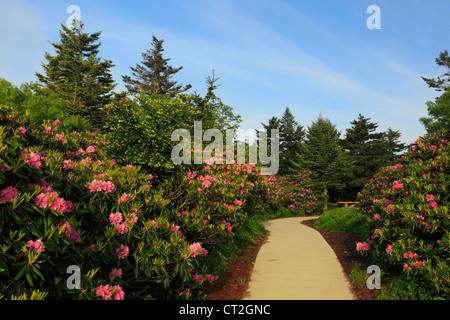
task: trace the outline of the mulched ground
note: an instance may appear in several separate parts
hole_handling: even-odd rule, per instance
[[[262,245],[266,240],[268,235],[266,233],[266,239],[257,239],[256,244],[249,247],[243,248],[243,253],[241,257],[230,261],[227,271],[205,292],[207,295],[207,300],[240,300],[245,297],[256,257]],[[379,290],[370,290],[364,285],[356,283],[347,276],[358,262],[361,266],[361,270],[365,270],[371,263],[355,251],[356,242],[363,240],[356,235],[342,232],[328,232],[313,226],[317,219],[303,221],[304,224],[317,230],[324,238],[335,252],[337,257],[350,284],[352,292],[356,300],[373,300],[376,296]]]

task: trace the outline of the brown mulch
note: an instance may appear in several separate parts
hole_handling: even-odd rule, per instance
[[[243,252],[242,256],[229,262],[227,270],[215,281],[214,285],[206,290],[207,300],[240,300],[244,298],[247,292],[251,275],[256,257],[262,245],[267,239],[268,233],[265,239],[256,239],[256,244],[248,247],[243,248]],[[306,225],[313,228],[319,232],[329,244],[335,253],[351,286],[351,290],[355,300],[373,300],[376,296],[379,290],[370,290],[365,286],[356,283],[348,276],[358,263],[364,271],[371,263],[363,257],[355,250],[356,242],[361,241],[358,235],[340,232],[328,232],[313,226],[317,219],[302,221]]]

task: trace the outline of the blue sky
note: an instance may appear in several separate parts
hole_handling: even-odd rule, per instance
[[[427,86],[420,77],[437,77],[445,71],[434,62],[441,51],[450,49],[448,16],[450,0],[411,0],[407,1],[361,0],[213,0],[118,1],[88,0],[0,1],[0,76],[17,85],[25,82],[36,81],[35,72],[41,72],[45,52],[55,53],[49,42],[59,42],[60,22],[65,24],[70,15],[66,9],[71,5],[78,5],[86,32],[102,31],[100,57],[114,61],[113,76],[118,84],[115,91],[124,90],[121,75],[131,75],[130,68],[141,62],[141,53],[151,47],[152,35],[164,40],[165,55],[173,67],[184,66],[174,79],[181,83],[192,85],[192,91],[204,94],[206,90],[205,80],[214,69],[222,85],[217,91],[217,95],[243,117],[242,130],[256,129],[273,116],[281,117],[286,107],[290,109],[299,123],[306,127],[321,114],[333,122],[342,133],[360,113],[378,123],[380,130],[400,130],[404,142],[410,143],[425,132],[418,119],[427,114],[425,103],[440,95]],[[368,30],[366,23],[371,14],[365,12],[370,5],[378,5],[381,12],[381,29]]]

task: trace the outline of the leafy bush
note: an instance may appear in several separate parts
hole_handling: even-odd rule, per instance
[[[426,135],[410,145],[409,150],[394,166],[386,167],[373,177],[358,196],[361,206],[361,211],[368,217],[370,237],[365,242],[357,244],[357,249],[368,255],[386,271],[395,277],[390,293],[382,296],[406,299],[448,299],[450,272],[450,246],[449,180],[449,133],[443,131]]]
[[[126,98],[119,101],[114,101],[108,106],[110,135],[109,136],[110,143],[107,149],[109,155],[115,159],[121,164],[126,164],[130,163],[141,166],[145,169],[151,171],[158,179],[173,176],[177,169],[171,159],[171,153],[174,146],[178,143],[171,140],[172,131],[182,128],[191,131],[194,125],[195,117],[199,115],[199,111],[191,105],[186,103],[180,98],[171,98],[161,95],[153,95],[149,96],[142,94],[134,100]]]
[[[160,190],[152,188],[152,177],[132,165],[118,166],[113,159],[105,158],[103,148],[107,143],[101,135],[90,131],[69,133],[60,131],[58,123],[45,122],[42,126],[2,105],[0,116],[0,271],[1,286],[0,293],[6,299],[33,297],[76,299],[120,299],[147,298],[174,299],[199,297],[201,287],[205,281],[199,282],[199,275],[194,272],[207,255],[199,242],[188,242],[182,230],[173,222],[168,200],[162,198]],[[81,290],[67,289],[66,280],[69,276],[66,271],[70,265],[77,265],[81,271]],[[208,280],[212,280],[212,275],[201,274]]]
[[[267,199],[261,202],[265,203],[268,211],[287,210],[293,215],[304,215],[319,214],[323,212],[324,206],[326,199],[322,193],[316,191],[310,178],[311,172],[304,170],[295,175],[287,176],[266,176],[265,178],[268,184],[267,191]]]
[[[362,215],[356,208],[352,207],[341,207],[339,208],[329,209],[322,214],[319,219],[315,224],[315,225],[328,231],[346,232],[358,234],[362,234],[367,230],[366,221],[366,216]]]

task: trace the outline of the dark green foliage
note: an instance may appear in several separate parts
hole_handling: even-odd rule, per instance
[[[288,107],[287,106],[280,121],[279,129],[280,139],[280,148],[279,146],[280,156],[279,160],[280,165],[279,174],[286,174],[293,171],[292,169],[293,165],[292,163],[301,152],[301,146],[305,133],[302,126],[298,124]]]
[[[94,124],[101,124],[105,117],[104,106],[111,101],[111,91],[115,86],[110,70],[114,66],[110,60],[103,60],[98,56],[100,44],[99,39],[101,32],[98,32],[90,34],[82,32],[83,26],[81,22],[79,27],[69,28],[61,24],[60,36],[61,38],[59,43],[51,43],[57,54],[53,56],[45,52],[46,64],[42,64],[44,70],[44,74],[36,73],[38,80],[44,87],[45,91],[55,93],[69,103],[69,113],[72,115],[79,115],[87,118]]]
[[[338,142],[340,133],[337,130],[335,125],[329,120],[320,115],[318,119],[309,126],[307,132],[302,154],[300,155],[299,160],[295,164],[299,169],[301,168],[312,171],[312,179],[314,183],[322,189],[324,196],[328,195],[329,188],[342,189],[342,178],[349,166],[344,156],[344,154]]]
[[[126,83],[126,87],[131,94],[137,94],[142,92],[148,95],[156,93],[159,94],[174,96],[190,89],[192,85],[183,86],[175,81],[170,80],[173,76],[175,74],[180,71],[183,67],[174,68],[168,65],[169,58],[164,59],[162,54],[164,50],[162,47],[164,40],[159,40],[153,35],[152,49],[142,53],[143,60],[141,64],[137,64],[135,68],[131,67],[132,74],[135,78],[134,80],[129,76],[122,76],[123,81]]]
[[[179,98],[173,99],[167,96],[154,94],[149,96],[142,93],[134,100],[125,98],[120,101],[112,102],[108,107],[110,132],[109,136],[111,144],[108,153],[121,164],[132,164],[139,165],[153,174],[168,177],[173,173],[175,166],[171,158],[172,148],[179,143],[171,140],[172,132],[180,128],[186,129],[193,132],[194,119],[199,116],[199,111]]]
[[[436,132],[442,129],[446,130],[450,130],[450,79],[450,58],[446,49],[445,51],[440,53],[440,57],[436,58],[436,63],[440,66],[442,66],[448,69],[443,75],[434,79],[422,78],[428,85],[431,88],[435,88],[437,92],[445,91],[440,97],[437,97],[435,102],[427,102],[427,108],[429,117],[424,117],[420,118],[420,122],[424,125],[425,129],[430,133]]]
[[[379,124],[370,121],[370,118],[366,118],[360,114],[358,118],[351,122],[352,127],[347,129],[345,138],[340,141],[342,147],[349,162],[352,163],[352,170],[348,171],[344,178],[345,187],[342,193],[345,200],[354,200],[357,194],[369,179],[381,166],[390,164],[397,154],[406,147],[398,141],[400,133],[391,129],[386,132],[375,132]]]

